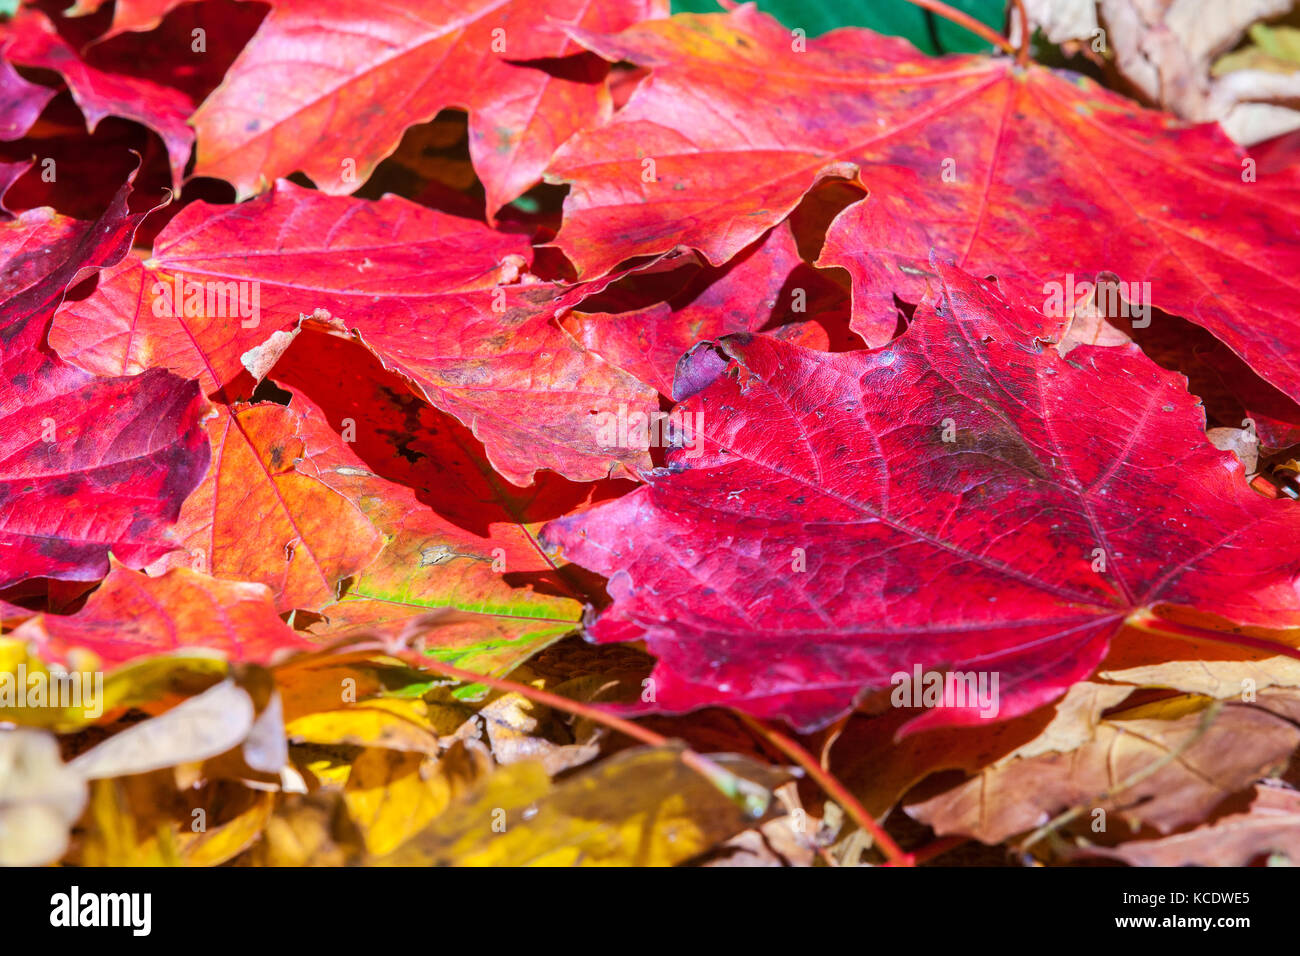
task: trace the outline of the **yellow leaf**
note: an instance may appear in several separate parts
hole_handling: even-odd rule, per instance
[[[308,714],[287,722],[286,729],[291,741],[324,744],[344,744],[434,754],[439,752],[440,729],[431,718],[429,707],[420,699],[377,699],[340,709]],[[455,727],[443,725],[448,733]]]
[[[437,759],[416,753],[382,749],[367,749],[354,762],[344,792],[345,803],[364,840],[367,851],[375,855],[386,855],[416,834],[447,808],[454,798],[468,789],[491,769],[491,762],[477,742],[458,742],[442,757]]]
[[[756,821],[680,759],[681,747],[626,750],[553,787],[540,763],[528,760],[496,770],[468,798],[457,802],[400,850],[379,862],[392,865],[428,864],[477,866],[568,865],[665,866],[685,861],[753,825]],[[769,787],[778,779],[773,769],[742,757],[714,758],[735,773]]]

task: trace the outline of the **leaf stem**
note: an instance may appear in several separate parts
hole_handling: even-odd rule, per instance
[[[908,0],[911,4],[932,12],[960,26],[1011,55],[1018,55],[1018,51],[1007,38],[980,21],[940,0]]]
[[[859,826],[870,834],[876,844],[893,865],[913,866],[912,857],[903,852],[871,815],[837,778],[822,768],[817,759],[792,738],[742,713],[737,713],[741,720],[754,732],[780,750],[802,767],[818,784],[827,795],[842,807]]]
[[[1029,62],[1030,42],[1031,41],[1027,11],[1023,0],[1013,0],[1018,12],[1020,27],[1020,46],[1016,54],[1016,61],[1018,66],[1023,67],[1027,66]]]
[[[419,660],[420,667],[466,683],[478,683],[498,690],[517,693],[534,702],[593,721],[653,747],[670,746],[670,740],[662,735],[598,708],[508,679],[488,677],[428,658]],[[765,814],[772,796],[764,787],[727,770],[712,760],[690,749],[683,749],[679,755],[682,763],[699,773],[750,816],[757,818]]]

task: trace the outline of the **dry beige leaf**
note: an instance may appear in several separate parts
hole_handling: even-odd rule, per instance
[[[86,779],[103,779],[140,773],[208,759],[228,751],[246,739],[255,722],[252,698],[232,680],[225,680],[196,696],[186,700],[159,716],[127,728],[75,758],[69,766]]]
[[[1297,128],[1300,123],[1300,113],[1295,108],[1300,99],[1300,30],[1283,26],[1271,27],[1258,23],[1250,28],[1251,46],[1220,58],[1212,67],[1216,98],[1231,105],[1229,112],[1219,120],[1231,137],[1238,142],[1249,144],[1272,138]]]
[[[1020,757],[1073,750],[1092,739],[1103,711],[1127,698],[1134,688],[1082,682],[1073,686],[1061,700],[1016,719],[988,724],[921,732],[896,741],[893,736],[900,726],[915,717],[915,712],[900,710],[870,719],[854,718],[831,750],[832,769],[873,814],[883,815],[910,789],[929,775],[947,770],[959,770],[971,773]]]
[[[1104,669],[1097,674],[1103,679],[1136,686],[1159,687],[1221,699],[1243,698],[1270,687],[1300,688],[1300,661],[1283,655],[1258,661],[1222,661],[1178,660],[1114,670]]]
[[[493,756],[502,766],[524,760],[540,760],[550,776],[592,760],[599,754],[599,744],[593,741],[571,744],[558,744],[543,736],[538,711],[545,713],[546,709],[528,700],[518,693],[507,693],[483,706],[478,715],[484,721]]]
[[[813,864],[822,830],[822,821],[810,815],[802,806],[798,794],[797,782],[792,781],[776,788],[772,794],[786,813],[736,835],[719,846],[714,857],[702,864],[709,867],[750,867],[809,866]]]
[[[1210,442],[1218,449],[1232,452],[1242,462],[1247,478],[1254,476],[1258,472],[1259,442],[1253,430],[1241,428],[1219,427],[1208,429],[1206,435]]]
[[[1300,688],[1300,661],[1286,655],[1271,655],[1266,651],[1126,629],[1118,635],[1097,672],[1099,678],[1120,684],[1163,688],[1220,699],[1236,699],[1250,703],[1258,692],[1274,687]],[[1300,636],[1245,630],[1250,635],[1294,643]]]
[[[1092,740],[1069,753],[1052,753],[1000,762],[941,795],[907,807],[907,812],[942,835],[961,834],[994,844],[1041,826],[1063,811],[1078,807],[1102,809],[1110,816],[1133,826],[1150,825],[1164,834],[1207,818],[1224,799],[1281,770],[1300,741],[1300,691],[1276,690],[1261,694],[1256,704],[1229,702],[1214,710],[1208,698],[1184,696],[1128,710],[1101,721]]]
[[[288,745],[284,726],[282,701],[278,691],[272,691],[265,707],[257,718],[243,743],[242,757],[250,768],[278,776],[288,763]]]
[[[1294,0],[1031,0],[1025,2],[1032,29],[1041,29],[1052,43],[1083,41],[1104,47],[1098,51],[1112,54],[1116,68],[1150,100],[1186,119],[1199,122],[1219,121],[1232,140],[1247,146],[1300,127],[1300,112],[1288,107],[1300,92],[1300,78],[1253,69],[1218,77],[1213,76],[1214,59],[1234,47],[1252,24],[1290,10]],[[1013,41],[1019,43],[1019,20],[1012,16]]]
[[[1081,682],[1072,686],[1064,698],[1057,703],[1055,716],[1038,737],[1001,758],[997,763],[1002,764],[1018,758],[1029,758],[1051,753],[1069,753],[1093,739],[1104,712],[1120,703],[1132,693],[1133,687]]]
[[[0,730],[0,866],[37,866],[55,862],[67,848],[70,827],[80,816],[87,800],[87,786],[82,776],[62,762],[56,738],[47,732],[27,729]]]
[[[1129,841],[1111,850],[1098,850],[1098,854],[1127,862],[1135,866],[1245,866],[1261,858],[1278,858],[1287,865],[1300,864],[1300,792],[1278,784],[1262,784],[1255,787],[1255,796],[1247,812],[1229,815],[1195,829],[1154,840]]]
[[[787,815],[765,823],[758,828],[745,831],[721,844],[716,858],[705,862],[706,867],[766,867],[809,866],[813,864],[817,852],[805,831],[800,830],[801,818]]]
[[[1099,30],[1096,0],[1023,0],[1031,29],[1040,29],[1050,42],[1058,44],[1093,37]],[[1010,18],[1011,28],[1011,42],[1018,46],[1020,42],[1020,18],[1014,15]]]

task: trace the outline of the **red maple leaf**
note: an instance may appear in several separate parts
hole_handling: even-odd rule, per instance
[[[174,185],[179,189],[194,142],[194,131],[186,124],[194,105],[181,91],[145,79],[98,69],[85,61],[58,33],[40,11],[24,8],[0,33],[5,58],[18,65],[53,70],[62,75],[85,118],[88,130],[93,132],[103,117],[116,116],[138,122],[156,131],[167,147]]]
[[[56,94],[54,90],[24,80],[7,60],[0,60],[0,140],[13,140],[25,135],[49,101]]]
[[[350,193],[363,183],[380,160],[395,151],[407,127],[430,120],[443,108],[458,107],[470,112],[470,153],[487,192],[489,215],[534,184],[557,147],[579,129],[600,123],[613,110],[602,62],[585,55],[562,31],[566,24],[610,31],[666,12],[663,0],[553,0],[373,2],[361,13],[350,0],[277,0],[260,30],[233,65],[225,82],[193,116],[199,140],[196,174],[229,179],[243,198],[265,188],[277,178],[301,169],[326,193]],[[576,52],[577,58],[562,65],[517,62],[565,57]]]
[[[719,703],[815,729],[846,711],[864,690],[888,687],[898,673],[941,671],[999,675],[998,718],[1021,714],[1053,699],[1095,667],[1115,630],[1137,609],[1174,603],[1262,627],[1300,623],[1300,514],[1290,502],[1267,500],[1247,488],[1237,459],[1208,445],[1202,411],[1180,377],[1158,368],[1135,347],[1075,349],[1066,361],[1035,339],[1043,317],[1007,302],[994,287],[941,264],[942,299],[891,346],[865,352],[825,355],[756,335],[723,339],[727,372],[678,409],[704,428],[669,455],[669,468],[626,497],[547,525],[542,537],[579,564],[606,575],[614,602],[591,630],[597,640],[643,639],[656,657],[656,705],[672,711]],[[972,722],[990,714],[969,705],[933,711],[911,726]]]
[[[511,283],[532,255],[527,241],[390,196],[375,202],[326,195],[282,182],[272,193],[245,204],[219,207],[197,202],[186,208],[160,233],[147,263],[129,260],[106,272],[93,295],[60,309],[50,336],[51,345],[66,359],[91,371],[124,373],[157,364],[199,379],[208,393],[231,384],[254,359],[249,354],[277,331],[289,333],[306,316],[324,315],[318,322],[345,337],[351,329],[389,366],[413,381],[432,404],[462,420],[485,444],[496,468],[519,485],[544,466],[585,481],[650,465],[643,450],[600,447],[590,422],[592,407],[650,408],[654,392],[580,348],[551,319],[584,292],[538,283]]]
[[[651,75],[610,123],[575,136],[558,151],[547,178],[573,184],[557,243],[587,277],[606,272],[624,259],[688,244],[719,265],[787,215],[811,187],[828,176],[856,177],[871,193],[833,222],[819,264],[844,266],[854,278],[854,328],[875,345],[895,334],[895,294],[915,303],[923,294],[931,248],[978,276],[992,274],[1042,303],[1050,299],[1049,282],[1080,287],[1111,271],[1127,284],[1136,309],[1153,306],[1203,325],[1292,398],[1300,397],[1294,277],[1300,270],[1300,175],[1294,168],[1266,176],[1212,124],[1191,127],[1171,115],[1150,111],[1075,74],[983,56],[924,57],[904,41],[857,29],[840,30],[800,47],[779,23],[748,5],[724,15],[688,16],[642,23],[614,37],[570,31],[602,56],[653,68]]]
[[[107,573],[109,550],[128,565],[140,566],[174,548],[165,531],[207,468],[208,454],[200,423],[207,406],[196,385],[157,368],[131,378],[101,378],[60,361],[45,349],[43,339],[49,319],[70,283],[85,271],[112,263],[123,255],[142,216],[126,211],[129,182],[120,189],[112,207],[96,222],[71,221],[46,209],[30,210],[0,232],[0,261],[4,261],[3,302],[0,329],[0,588],[31,577],[91,581]]]

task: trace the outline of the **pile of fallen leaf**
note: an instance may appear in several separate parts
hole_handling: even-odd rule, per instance
[[[751,7],[670,16],[666,0],[270,0],[269,5],[231,0],[7,3],[0,38],[0,864],[463,864],[1286,863],[1300,855],[1300,468],[1300,169],[1276,148],[1259,162],[1218,128],[1147,108],[1085,76],[1042,66],[997,34],[995,55],[923,56],[905,40],[851,28],[814,38]],[[1089,44],[1095,23],[1111,24],[1095,75],[1140,77],[1139,52],[1173,77],[1177,5],[1102,4],[1080,23],[1030,2],[1038,43]],[[1197,49],[1196,69],[1299,75],[1286,28],[1236,22]],[[918,676],[968,675],[981,695],[923,694]],[[1150,21],[1137,33],[1113,26],[1135,10]]]

